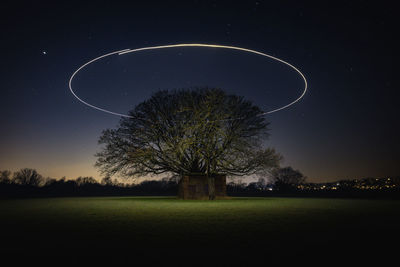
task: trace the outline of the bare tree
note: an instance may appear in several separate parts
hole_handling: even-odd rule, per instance
[[[271,171],[271,175],[277,189],[281,191],[288,191],[293,189],[298,185],[305,182],[306,178],[300,171],[296,170],[295,170],[291,167],[285,167],[283,168],[278,168]]]
[[[117,129],[108,129],[104,131],[98,142],[104,146],[102,151],[96,154],[98,159],[96,165],[106,175],[110,176],[118,173],[123,176],[131,177],[141,175],[168,173],[182,175],[197,173],[204,173],[209,180],[209,189],[210,199],[214,199],[215,195],[214,180],[213,175],[221,173],[234,176],[249,175],[264,171],[277,166],[281,157],[272,149],[263,147],[263,142],[268,136],[267,123],[262,110],[242,97],[226,94],[223,90],[207,88],[192,90],[159,91],[149,99],[136,106],[129,114],[131,118],[122,118]]]
[[[263,190],[265,189],[267,184],[265,178],[261,178],[263,177],[259,178],[256,184],[259,189]]]
[[[7,184],[11,182],[11,171],[7,170],[2,170],[4,171],[0,171],[0,183],[7,183]]]
[[[114,185],[114,183],[111,178],[110,176],[105,176],[107,177],[102,178],[100,184],[106,186],[110,186]]]
[[[90,184],[97,184],[98,182],[92,177],[78,177],[75,181],[78,186],[80,186]]]
[[[35,169],[25,168],[14,173],[13,178],[14,183],[23,185],[38,186],[43,182],[43,178],[40,174],[39,175]]]

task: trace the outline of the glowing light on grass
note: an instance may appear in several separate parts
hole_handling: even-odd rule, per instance
[[[291,106],[302,99],[306,92],[308,87],[307,81],[305,77],[301,71],[291,64],[283,60],[273,56],[257,51],[245,48],[230,46],[210,44],[174,44],[172,45],[168,45],[147,47],[134,49],[125,49],[105,54],[96,58],[95,58],[84,64],[75,71],[70,78],[69,83],[69,88],[74,97],[81,102],[86,105],[97,110],[105,112],[114,115],[131,118],[131,116],[124,114],[119,113],[108,110],[102,108],[91,104],[81,99],[74,91],[72,87],[72,82],[77,73],[90,64],[96,61],[109,56],[113,55],[117,55],[121,56],[126,54],[131,53],[148,50],[152,50],[169,48],[182,47],[201,47],[216,48],[236,50],[242,51],[259,55],[269,58],[282,63],[288,66],[297,72],[304,81],[304,88],[300,96],[293,101],[281,107],[263,113],[259,116],[270,114],[287,108]]]

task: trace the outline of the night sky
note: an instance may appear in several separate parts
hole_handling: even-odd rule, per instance
[[[267,143],[284,156],[283,166],[289,165],[305,174],[310,182],[319,182],[368,177],[398,176],[400,172],[400,143],[397,139],[400,134],[398,105],[396,96],[395,63],[398,45],[395,40],[398,34],[395,24],[396,8],[383,2],[352,1],[315,3],[298,1],[161,1],[148,1],[144,4],[111,1],[107,3],[71,2],[64,5],[57,2],[36,1],[28,4],[19,3],[13,6],[4,4],[1,18],[2,34],[0,130],[0,169],[17,170],[24,167],[36,168],[42,175],[56,178],[86,176],[101,178],[94,166],[96,153],[100,148],[96,143],[103,129],[116,127],[120,118],[89,108],[75,99],[68,89],[68,81],[73,72],[84,63],[103,54],[123,49],[183,43],[216,44],[248,48],[275,56],[292,64],[301,70],[308,80],[309,90],[302,100],[289,108],[267,116],[272,133]],[[78,74],[73,84],[78,95],[90,103],[124,114],[159,89],[190,88],[201,86],[219,87],[229,92],[245,96],[267,111],[289,103],[300,95],[303,84],[301,78],[288,67],[268,59],[242,52],[209,48],[174,48],[110,57],[97,62]]]

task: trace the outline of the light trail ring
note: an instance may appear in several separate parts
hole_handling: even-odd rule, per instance
[[[168,48],[181,47],[204,47],[219,48],[236,50],[243,51],[267,57],[274,60],[282,63],[288,66],[297,72],[304,81],[304,88],[300,96],[290,103],[278,108],[265,112],[259,115],[261,116],[273,113],[287,108],[301,100],[307,91],[307,81],[305,77],[301,71],[291,64],[283,60],[273,56],[257,51],[240,47],[220,45],[208,44],[175,44],[171,45],[157,46],[148,47],[133,49],[126,49],[113,52],[100,56],[91,60],[84,64],[75,71],[70,78],[69,83],[69,88],[74,97],[81,102],[86,105],[97,110],[101,111],[118,116],[131,118],[131,116],[124,114],[119,113],[108,110],[102,108],[91,104],[81,99],[74,91],[72,87],[72,82],[77,73],[90,64],[96,61],[109,56],[117,54],[120,55],[142,51],[148,50],[152,50]]]

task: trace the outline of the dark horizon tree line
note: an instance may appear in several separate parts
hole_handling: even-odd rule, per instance
[[[179,176],[165,177],[159,180],[145,180],[140,183],[122,183],[108,176],[103,178],[99,181],[91,177],[80,177],[70,180],[65,177],[58,179],[46,177],[39,174],[35,169],[25,168],[13,173],[8,170],[0,170],[0,198],[15,197],[42,197],[77,196],[177,196]],[[229,196],[278,196],[282,195],[286,196],[347,197],[394,197],[398,198],[400,190],[400,177],[388,178],[371,178],[347,180],[342,180],[330,183],[306,183],[305,178],[300,172],[290,167],[276,169],[268,179],[261,177],[256,181],[248,183],[244,183],[241,179],[232,179],[227,184],[227,192]]]
[[[86,194],[93,195],[98,194],[100,195],[115,194],[121,195],[125,194],[129,195],[134,194],[145,194],[176,195],[178,188],[179,176],[165,177],[158,180],[145,180],[140,183],[122,183],[116,179],[112,179],[109,175],[99,181],[92,177],[84,177],[80,176],[75,179],[66,179],[66,177],[59,179],[41,176],[35,169],[27,168],[23,168],[13,173],[8,170],[4,170],[0,171],[0,192],[2,196],[35,194],[39,192],[45,195],[75,195]],[[226,185],[229,192],[249,192],[264,191],[272,189],[281,190],[282,181],[278,179],[268,183],[265,178],[259,178],[258,182],[249,183],[248,185],[234,179]],[[289,167],[276,170],[274,176],[279,177],[276,175],[284,170],[287,175],[288,169],[292,171],[292,177],[298,176],[304,178],[300,172],[296,171]],[[301,180],[296,181],[293,179],[285,178],[294,185],[300,183]],[[291,187],[286,184],[286,188]]]
[[[19,197],[52,196],[82,196],[133,195],[173,195],[177,189],[177,182],[172,178],[165,177],[158,181],[147,180],[137,184],[122,183],[115,179],[108,177],[104,177],[99,181],[92,177],[84,177],[80,176],[75,179],[66,179],[66,177],[59,179],[41,176],[35,169],[24,168],[13,173],[8,170],[0,171],[0,197]]]

